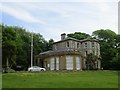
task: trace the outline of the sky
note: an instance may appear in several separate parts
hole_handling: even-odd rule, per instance
[[[63,33],[70,34],[68,33],[81,32],[86,33],[91,35],[93,31],[103,29],[108,29],[112,30],[118,34],[118,0],[23,0],[25,1],[20,0],[16,1],[17,0],[4,0],[0,2],[0,23],[3,23],[9,26],[19,26],[24,28],[28,31],[32,32],[39,33],[46,39],[44,40],[50,40],[51,38],[55,40],[56,41],[60,40],[60,35]]]

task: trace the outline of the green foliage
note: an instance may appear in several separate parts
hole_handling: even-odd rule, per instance
[[[104,40],[108,41],[109,40],[113,40],[115,38],[116,34],[116,33],[108,29],[105,30],[103,29],[99,30],[94,31],[92,35],[97,38],[101,40],[101,39]]]
[[[3,55],[2,53],[3,57],[2,58],[3,62],[2,60],[3,66],[5,66],[7,58],[8,60],[9,58],[9,62],[10,64],[13,63],[13,60],[16,53],[16,47],[17,49],[16,44],[18,43],[15,42],[16,38],[16,34],[15,30],[11,27],[6,26],[2,26],[2,51]]]
[[[84,39],[90,37],[90,35],[85,33],[78,32],[74,32],[76,33],[67,34],[68,37],[70,37],[81,40],[82,39]]]
[[[115,46],[116,48],[120,48],[120,35],[116,35],[115,40]]]
[[[99,39],[100,43],[100,49],[102,60],[101,58],[102,63],[102,67],[105,69],[120,69],[119,65],[120,67],[120,59],[118,59],[118,54],[119,56],[120,52],[117,51],[119,51],[120,43],[120,35],[118,35],[114,32],[108,29],[107,30],[101,29],[102,30],[98,30],[94,31],[92,35],[94,35],[92,36],[98,39]]]
[[[31,37],[32,33],[27,31],[24,29],[20,27],[12,26],[0,25],[0,26],[2,33],[2,51],[3,55],[2,59],[3,67],[5,68],[7,64],[7,60],[8,58],[9,66],[10,67],[16,69],[17,66],[21,66],[22,68],[22,69],[26,70],[29,66],[30,64],[31,42]],[[52,39],[48,42],[44,39],[42,35],[38,33],[33,33],[33,57],[41,52],[43,52],[51,49],[51,46],[53,41]],[[48,43],[47,45],[45,44]]]

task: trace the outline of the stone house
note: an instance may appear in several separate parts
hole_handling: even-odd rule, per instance
[[[66,34],[64,33],[62,34],[61,35],[61,40],[53,43],[53,50],[40,53],[40,54],[35,56],[35,61],[34,61],[37,66],[38,64],[38,66],[46,68],[48,70],[81,70],[86,69],[86,56],[87,54],[92,53],[98,57],[100,57],[100,46],[97,40],[95,39],[88,39],[90,38],[86,39],[80,40],[69,37],[66,37]],[[101,64],[100,60],[96,60],[96,68],[99,69],[101,68]]]

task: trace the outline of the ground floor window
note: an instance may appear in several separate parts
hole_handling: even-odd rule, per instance
[[[54,66],[54,58],[51,58],[50,61],[50,70],[54,70],[55,69]]]
[[[50,67],[50,70],[58,70],[62,69],[71,70],[75,69],[76,70],[80,70],[81,68],[81,57],[77,56],[68,55],[64,56],[64,57],[60,59],[60,57],[56,56],[57,57],[52,57],[50,58],[50,62],[48,67]],[[75,58],[74,59],[74,57],[75,57]]]
[[[76,70],[80,70],[81,68],[80,57],[76,57]]]
[[[56,70],[59,70],[59,59],[60,58],[56,57]]]
[[[71,56],[66,56],[66,69],[69,70],[73,70],[73,57]]]

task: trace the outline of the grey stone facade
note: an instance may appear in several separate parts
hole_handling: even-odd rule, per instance
[[[89,38],[81,40],[73,39],[75,38],[66,37],[66,34],[64,33],[62,34],[61,35],[61,40],[57,42],[53,43],[53,49],[54,50],[45,52],[38,54],[40,55],[36,55],[35,60],[36,64],[39,66],[44,67],[48,70],[81,70],[86,68],[86,55],[92,53],[98,57],[99,59],[100,55],[100,46],[97,40],[95,39],[91,39]],[[96,68],[99,69],[101,68],[101,64],[100,60],[96,60]]]

